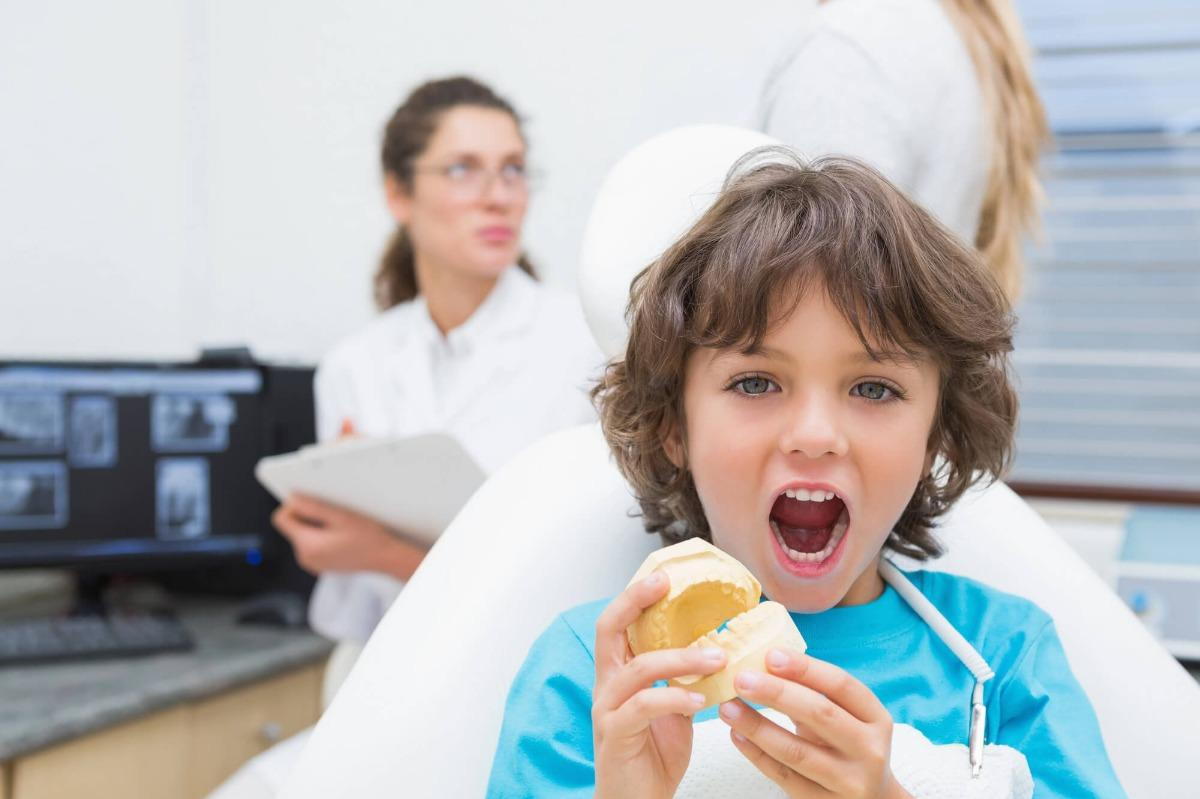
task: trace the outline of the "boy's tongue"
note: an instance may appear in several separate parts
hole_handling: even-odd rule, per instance
[[[826,546],[832,534],[832,530],[844,508],[844,502],[838,497],[822,502],[814,502],[797,500],[781,495],[774,503],[770,516],[778,527],[782,538],[790,549],[804,553],[818,552]]]

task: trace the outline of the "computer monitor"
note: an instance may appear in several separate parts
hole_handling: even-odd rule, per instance
[[[79,572],[149,571],[191,567],[229,558],[253,565],[263,560],[264,546],[281,543],[268,522],[274,502],[252,475],[258,458],[312,441],[311,369],[276,374],[261,365],[237,365],[0,361],[0,568],[42,566],[71,568]]]

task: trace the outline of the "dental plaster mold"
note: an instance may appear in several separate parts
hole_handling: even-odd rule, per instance
[[[669,648],[716,646],[725,651],[728,663],[720,672],[706,676],[685,676],[668,682],[705,695],[705,707],[735,698],[734,679],[743,669],[766,671],[765,656],[771,648],[780,648],[803,652],[807,646],[784,606],[770,601],[760,603],[761,586],[751,573],[737,560],[703,539],[693,538],[656,551],[647,557],[630,582],[634,583],[661,569],[669,579],[669,593],[643,612],[626,631],[633,654]]]

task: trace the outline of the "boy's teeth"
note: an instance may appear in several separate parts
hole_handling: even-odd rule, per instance
[[[784,492],[787,497],[803,501],[823,502],[834,498],[836,495],[832,492],[820,490],[810,490],[801,488],[799,489],[789,489]]]
[[[846,524],[839,520],[835,527],[828,543],[822,550],[812,553],[803,553],[790,549],[786,544],[775,521],[771,520],[770,525],[777,540],[789,559],[795,562],[821,562],[828,558],[836,548],[846,532]]]

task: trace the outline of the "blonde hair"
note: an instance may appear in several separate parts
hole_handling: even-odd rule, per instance
[[[1023,233],[1038,231],[1040,207],[1043,195],[1038,173],[1038,160],[1050,137],[1045,111],[1032,78],[1030,50],[1011,0],[942,0],[949,16],[962,37],[973,60],[991,125],[990,167],[975,244],[1011,300],[1020,294],[1023,265],[1021,246]]]

